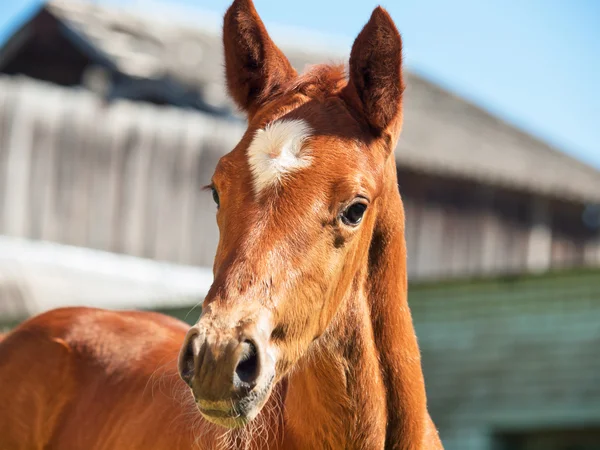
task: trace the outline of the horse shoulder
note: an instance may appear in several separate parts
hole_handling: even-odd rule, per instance
[[[59,421],[60,416],[64,408],[70,400],[74,386],[74,381],[71,375],[72,362],[70,346],[59,336],[52,336],[45,327],[44,321],[26,322],[4,337],[0,342],[0,448],[15,449],[42,449],[53,433]]]

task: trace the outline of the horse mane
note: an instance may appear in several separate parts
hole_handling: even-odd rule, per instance
[[[317,64],[308,66],[305,72],[300,75],[284,88],[284,93],[298,93],[321,101],[329,97],[340,94],[343,89],[348,83],[348,76],[346,67],[342,64]]]

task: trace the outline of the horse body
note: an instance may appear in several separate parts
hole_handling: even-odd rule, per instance
[[[187,326],[160,314],[133,312],[113,312],[83,308],[65,308],[45,313],[19,325],[0,345],[0,377],[0,446],[3,450],[24,449],[116,449],[121,448],[190,449],[194,440],[193,424],[200,427],[195,433],[202,432],[202,424],[194,424],[183,395],[187,390],[177,374],[175,360]]]
[[[371,361],[347,361],[341,357],[339,343],[334,339],[319,344],[314,350],[320,357],[307,357],[305,364],[279,385],[280,389],[250,429],[227,431],[204,420],[198,413],[186,386],[177,373],[176,358],[188,328],[186,324],[161,314],[148,312],[119,312],[88,308],[61,308],[35,317],[18,326],[0,345],[0,381],[0,447],[4,450],[80,449],[98,450],[126,448],[130,450],[252,449],[361,448],[384,448],[385,394],[380,375],[362,370],[373,366]],[[362,347],[360,354],[367,356],[376,354],[367,342],[360,343],[361,329],[355,328],[343,339],[357,347]],[[358,373],[366,377],[359,386],[354,379]],[[357,309],[351,322],[367,312]],[[425,423],[433,437],[437,434],[431,423]]]
[[[0,343],[0,387],[0,448],[8,450],[33,449],[273,449],[385,449],[436,450],[443,448],[428,413],[419,350],[407,301],[406,256],[403,213],[393,153],[402,123],[401,38],[388,14],[378,7],[352,46],[348,78],[339,66],[318,66],[299,76],[270,38],[250,0],[236,0],[225,16],[223,33],[227,84],[231,96],[248,117],[248,130],[237,147],[219,161],[210,187],[216,202],[220,237],[213,269],[215,277],[198,322],[187,331],[185,325],[157,314],[79,309],[60,309],[27,321]]]

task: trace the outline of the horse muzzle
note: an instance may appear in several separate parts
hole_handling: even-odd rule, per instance
[[[275,377],[275,361],[269,351],[269,335],[256,327],[230,328],[203,325],[202,320],[188,331],[179,356],[178,369],[181,377],[191,389],[200,413],[209,421],[228,428],[233,428],[243,426],[256,417],[264,405],[270,394]]]

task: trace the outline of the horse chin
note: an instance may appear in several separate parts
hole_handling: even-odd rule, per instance
[[[236,402],[232,401],[232,407],[227,410],[203,409],[198,403],[197,405],[200,412],[204,419],[219,426],[230,429],[241,428],[247,425],[258,416],[270,396],[272,389],[272,383],[261,389],[253,390],[250,394]]]
[[[243,417],[217,417],[205,414],[201,412],[201,414],[207,421],[224,428],[231,429],[241,428],[245,426],[251,421]]]

